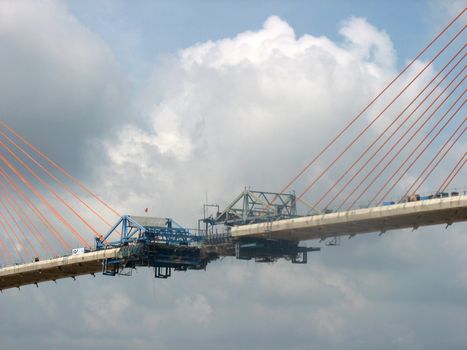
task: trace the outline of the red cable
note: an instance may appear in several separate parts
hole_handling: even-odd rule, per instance
[[[401,135],[397,141],[394,146],[387,151],[384,156],[382,156],[378,162],[370,171],[359,183],[354,189],[344,200],[340,206],[339,209],[344,206],[347,201],[373,173],[386,158],[412,129],[418,122],[434,104],[438,99],[455,80],[459,76],[456,76],[435,100],[426,108],[415,122]],[[449,98],[457,89],[462,83],[465,80],[465,76],[463,79],[444,99],[418,128],[393,157],[384,167],[373,179],[364,189],[360,194],[352,203],[349,207],[349,209],[353,206],[374,183],[378,178],[387,168],[391,163],[402,151],[407,145],[418,133],[435,114]]]
[[[18,230],[24,237],[24,238],[31,248],[31,249],[36,256],[39,256],[39,254],[35,248],[34,247],[34,246],[28,238],[29,234],[23,230],[22,225],[20,225],[16,219],[14,213],[19,218],[20,222],[24,220],[24,218],[18,213],[17,208],[13,206],[12,202],[10,200],[6,195],[5,198],[5,203],[2,198],[1,196],[0,198],[0,202],[4,207],[7,213],[15,225]],[[26,227],[28,230],[37,241],[37,238],[30,230],[29,226],[27,224]],[[7,208],[11,208],[13,210],[13,214],[9,209]]]
[[[403,195],[402,198],[406,198],[411,191],[414,195],[426,180],[429,175],[425,176],[425,177],[422,182],[421,182],[417,185],[417,184],[418,182],[433,163],[442,151],[447,144],[454,136],[454,133],[445,143],[442,148],[440,148],[436,154],[431,160],[428,164],[423,170],[417,178]],[[459,162],[456,166],[461,162],[459,160]],[[438,164],[438,162],[435,166],[435,168]],[[418,186],[414,188],[415,185],[416,186],[416,185]]]
[[[467,155],[467,151],[456,165],[448,176],[443,182],[441,186],[439,188],[437,192],[444,192],[447,187],[457,175],[459,172],[463,167],[467,161],[467,159],[465,159],[466,154]],[[462,161],[463,159],[464,161],[454,174],[453,173],[454,171]],[[452,173],[454,175],[451,177]]]
[[[466,154],[465,152],[453,168],[449,173],[448,175],[439,187],[437,191],[438,193],[444,191],[445,189],[444,185],[448,182],[449,178],[450,178],[457,168],[462,162],[464,159]],[[461,167],[462,169],[462,166]]]
[[[292,179],[279,193],[280,194],[275,195],[271,202],[264,210],[267,210],[275,201],[279,196],[289,189],[291,185],[303,175],[309,168],[313,164],[356,122],[374,103],[381,96],[392,86],[394,82],[398,80],[432,45],[461,17],[464,13],[466,9],[464,8],[454,19],[450,21],[448,25],[432,39],[432,40],[423,50],[419,52],[417,56],[392,80],[364,107],[364,109],[359,112],[325,147],[294,177]]]
[[[16,246],[15,242],[19,242],[18,243],[24,252],[28,255],[29,255],[29,253],[28,249],[24,246],[13,228],[3,213],[4,212],[0,210],[0,216],[3,220],[2,222],[6,223],[6,225],[10,231],[15,236],[16,240],[16,241],[12,239],[10,235],[6,229],[5,225],[2,224],[2,225],[7,233],[7,234],[12,242],[20,258],[24,260],[23,256],[20,253]]]
[[[11,219],[11,220],[18,230],[23,236],[25,240],[28,244],[32,251],[34,253],[36,257],[39,256],[38,252],[37,251],[34,247],[34,246],[29,239],[27,234],[26,234],[22,228],[18,223],[16,219],[10,210],[1,197],[0,198],[0,204],[5,208],[6,212]]]
[[[415,163],[431,144],[442,131],[457,114],[465,104],[466,99],[462,104],[445,123],[431,140],[425,147],[396,181],[390,188],[382,197],[382,199],[376,204],[380,204],[388,194],[396,185],[401,179],[410,169]],[[376,197],[386,186],[409,159],[418,148],[428,137],[431,132],[425,136],[422,141],[417,146],[414,151],[410,154],[399,168],[383,186],[374,197],[370,202],[371,204]]]
[[[57,255],[50,246],[45,238],[42,234],[37,228],[29,216],[18,203],[14,197],[3,182],[0,182],[0,186],[1,186],[6,196],[5,198],[13,209],[14,209],[16,214],[22,219],[27,227],[31,231],[38,242],[44,250],[53,255]]]
[[[4,240],[0,239],[0,244],[5,252],[5,256],[8,256],[7,260],[6,258],[8,264],[11,265],[14,260],[13,256],[12,255],[9,251],[7,247],[3,241]]]
[[[464,45],[451,59],[431,80],[424,88],[422,91],[421,90],[402,111],[385,129],[346,170],[334,183],[319,199],[313,206],[311,209],[312,211],[323,200],[367,153],[395,123],[421,95],[441,74],[463,50],[466,45]],[[361,172],[366,166],[392,138],[397,132],[411,117],[418,109],[462,61],[465,58],[466,54],[464,55],[422,100],[417,106],[387,138],[364,164],[360,167],[350,180],[339,189],[335,195],[327,204],[324,208],[328,208],[333,202],[349,185]]]
[[[447,149],[431,170],[428,173],[413,192],[415,193],[419,188],[426,180],[429,177],[446,155],[452,148],[464,133],[465,129],[464,130],[453,142],[450,147],[447,148]],[[464,119],[464,121],[459,127],[448,139],[433,158],[429,165],[433,164],[432,163],[438,156],[451,140],[464,123],[465,121]],[[406,198],[407,193],[401,198]],[[427,166],[425,169],[429,168]]]
[[[0,124],[2,125],[25,144],[37,153],[41,157],[58,170],[64,175],[70,179],[74,182],[85,191],[88,193],[116,215],[120,217],[121,215],[114,209],[97,195],[82,183],[57,164],[50,159],[44,154],[25,139],[9,126],[5,122],[0,119]]]
[[[41,246],[45,250],[50,253],[52,253],[44,244],[44,243],[39,237],[39,236],[43,237],[37,229],[35,230],[31,229],[31,221],[29,217],[17,202],[12,194],[8,190],[6,186],[0,181],[0,186],[2,187],[4,195],[8,205],[12,208],[14,212],[20,220],[20,221],[24,223],[26,227],[32,234],[32,235]],[[33,225],[35,228],[34,224]]]
[[[40,192],[37,191],[34,187],[4,156],[0,154],[0,160],[2,160],[15,174],[40,200],[41,202],[45,204],[48,208],[72,233],[81,243],[87,247],[89,247],[89,245],[83,238],[65,218],[47,201],[45,197],[42,196]]]
[[[380,159],[377,163],[350,193],[349,193],[340,206],[339,209],[343,207],[348,200],[373,173],[379,166],[403,139],[430,109],[434,104],[442,95],[452,84],[462,72],[460,72],[443,90],[430,104],[403,134],[399,138],[396,142]],[[456,90],[460,86],[463,81],[463,79],[445,98],[436,108],[415,132],[412,136],[402,147],[399,151],[393,158],[394,159],[405,147],[413,138],[425,125],[435,114],[447,100]],[[354,205],[373,184],[384,171],[391,163],[387,163],[387,164],[370,183],[365,188],[360,194],[352,203],[349,207],[350,208]]]
[[[70,205],[54,190],[40,177],[23,161],[7,146],[0,140],[0,145],[4,147],[23,167],[27,169],[30,174],[32,175],[49,191],[65,206],[84,224],[91,230],[93,231],[96,237],[100,236],[99,232],[93,227]]]
[[[7,228],[4,223],[0,217],[0,225],[3,229],[4,231],[7,235],[17,254],[20,259],[20,260],[24,261],[24,259],[17,246],[16,245],[15,241],[11,236]],[[0,216],[4,216],[1,213],[0,211]]]
[[[36,165],[41,169],[48,175],[58,183],[59,183],[64,190],[70,194],[82,204],[103,222],[110,227],[114,226],[106,220],[94,209],[84,201],[75,193],[62,181],[60,180],[50,172],[21,147],[16,143],[2,131],[0,129],[0,134],[2,135]]]
[[[58,241],[64,249],[70,249],[71,247],[64,239],[62,236],[41,212],[33,202],[29,198],[25,193],[14,181],[0,166],[0,174],[6,181],[12,189],[13,191],[17,193],[22,200],[27,204],[30,209],[40,220],[43,224],[52,234]]]
[[[295,204],[296,200],[299,199],[309,191],[324,175],[360,138],[386,111],[413,83],[446,49],[464,30],[465,25],[429,62],[396,96],[361,132],[345,148],[319,175],[319,176],[312,181],[306,188],[295,200],[291,205]]]

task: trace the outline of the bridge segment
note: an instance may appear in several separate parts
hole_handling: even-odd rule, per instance
[[[318,239],[322,240],[338,236],[351,236],[373,232],[383,233],[390,230],[419,227],[442,224],[450,225],[456,222],[467,221],[467,195],[460,195],[444,198],[440,198],[360,209],[301,217],[232,227],[230,232],[233,239],[238,240],[248,238],[266,238],[298,241]]]
[[[0,290],[19,287],[25,285],[34,284],[66,278],[75,278],[76,276],[85,275],[101,272],[103,268],[103,262],[107,259],[118,259],[123,258],[123,252],[121,248],[113,248],[111,249],[89,252],[81,254],[65,256],[46,260],[10,266],[0,269]]]
[[[199,251],[199,260],[205,263],[199,265],[187,266],[191,269],[203,269],[209,261],[223,255],[235,255],[240,259],[249,259],[253,258],[257,261],[272,261],[281,257],[290,257],[292,262],[306,263],[306,252],[318,249],[297,246],[299,241],[332,238],[338,236],[353,235],[375,232],[385,232],[391,230],[443,224],[451,225],[456,222],[467,221],[467,195],[446,197],[377,207],[301,217],[230,227],[230,240],[227,249],[216,249],[220,246],[204,244],[198,248],[181,245],[175,247],[165,244],[148,245],[132,244],[41,261],[7,267],[0,269],[0,290],[65,278],[101,272],[108,275],[118,274],[120,268],[140,266],[169,267],[185,271],[182,265],[192,260],[193,250]],[[141,248],[152,247],[154,251],[141,253]],[[303,260],[294,258],[302,254]],[[188,252],[191,258],[186,261]],[[171,252],[165,252],[169,247]]]

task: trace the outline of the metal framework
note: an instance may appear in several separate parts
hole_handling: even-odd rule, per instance
[[[202,219],[206,226],[206,232],[209,226],[223,225],[230,226],[244,225],[254,223],[272,221],[295,217],[297,216],[296,204],[296,197],[294,193],[286,193],[282,194],[273,192],[255,191],[246,189],[241,193],[221,212],[218,211],[215,216],[211,215]],[[211,206],[219,208],[216,204]]]
[[[167,218],[143,217],[137,216],[124,215],[120,219],[109,231],[106,235],[101,238],[96,238],[96,249],[102,249],[111,246],[111,247],[126,245],[137,242],[142,243],[158,243],[176,245],[189,245],[201,241],[203,237],[198,234],[194,233],[178,224],[173,219]],[[112,240],[114,236],[118,236],[117,240]]]
[[[171,276],[172,269],[179,271],[185,271],[189,269],[204,269],[209,261],[216,259],[218,255],[202,253],[198,243],[204,238],[181,226],[169,218],[140,217],[136,216],[125,215],[114,225],[106,235],[101,238],[96,238],[96,249],[100,250],[115,247],[122,247],[125,253],[124,257],[103,260],[103,274],[111,276],[120,275],[131,275],[131,271],[137,267],[142,266],[154,268],[156,278],[167,278]]]
[[[170,218],[145,217],[125,215],[113,226],[105,236],[96,239],[96,249],[100,250],[115,247],[122,247],[125,253],[123,258],[106,259],[103,263],[103,273],[110,276],[121,275],[131,275],[131,271],[137,267],[142,266],[154,267],[155,278],[167,278],[171,276],[172,269],[176,271],[185,271],[189,269],[204,269],[210,261],[217,259],[221,255],[231,255],[244,260],[253,259],[257,262],[273,262],[281,258],[285,258],[293,263],[307,263],[307,252],[319,250],[319,248],[300,246],[298,242],[294,241],[263,238],[232,239],[230,231],[233,226],[261,223],[297,217],[295,193],[283,194],[245,189],[221,213],[218,205],[205,205],[204,218],[199,221],[198,231],[193,232],[183,227]],[[206,207],[216,208],[216,214],[207,216]],[[206,226],[201,230],[201,223]]]
[[[230,232],[232,227],[258,223],[270,223],[279,220],[297,217],[296,200],[294,192],[283,194],[245,189],[221,212],[218,205],[208,203],[204,207],[204,218],[199,221],[198,227],[201,232],[201,225],[205,224],[203,230],[205,234],[204,246],[224,255],[234,255],[237,259],[248,260],[253,259],[257,262],[273,262],[281,258],[285,258],[293,263],[307,263],[307,252],[320,250],[317,248],[301,246],[296,241],[259,238],[233,239]],[[207,209],[214,208],[217,212],[207,216]]]
[[[276,261],[281,258],[288,260],[296,264],[307,264],[307,252],[320,251],[320,248],[299,246],[299,242],[287,240],[248,238],[244,239],[238,240],[235,245],[236,259],[249,260],[253,259],[257,262],[264,262],[271,263]]]

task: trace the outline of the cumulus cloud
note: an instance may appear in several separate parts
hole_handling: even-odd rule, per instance
[[[278,17],[271,16],[260,30],[243,32],[232,38],[201,43],[182,50],[156,67],[146,94],[146,128],[136,127],[130,124],[123,128],[118,142],[107,142],[107,148],[115,173],[121,173],[106,185],[112,189],[114,180],[139,193],[138,200],[162,210],[155,202],[167,203],[173,193],[182,193],[190,207],[204,199],[206,190],[215,201],[232,197],[245,185],[268,190],[277,189],[293,171],[302,165],[304,158],[314,153],[314,147],[324,144],[330,134],[342,125],[342,115],[348,116],[373,95],[382,82],[395,72],[395,56],[393,46],[386,33],[380,31],[362,18],[351,18],[343,23],[340,32],[343,37],[342,42],[334,42],[327,38],[308,35],[297,37],[290,25]],[[178,213],[193,210],[181,203],[177,204]],[[133,177],[123,169],[132,168]],[[190,211],[191,218],[198,213]]]
[[[270,17],[259,30],[243,32],[234,37],[197,44],[161,61],[155,70],[145,95],[146,127],[142,128],[129,124],[122,130],[118,143],[107,143],[106,148],[112,161],[108,167],[116,176],[105,183],[107,189],[115,188],[115,181],[131,191],[117,194],[127,207],[136,211],[149,206],[154,214],[176,217],[186,224],[193,223],[207,191],[210,201],[225,204],[245,185],[273,191],[330,137],[355,110],[375,95],[382,83],[394,75],[397,63],[393,46],[388,35],[361,18],[349,18],[340,29],[342,40],[338,42],[310,35],[296,36],[293,29],[279,17]],[[441,249],[444,257],[454,244],[462,246],[462,224],[446,238],[439,236],[438,229],[410,233],[405,231],[382,238],[369,236],[352,239],[336,250],[326,249],[314,257],[308,266],[292,266],[284,262],[270,266],[224,262],[208,266],[207,277],[202,274],[176,277],[175,286],[192,285],[191,296],[172,296],[177,309],[200,310],[199,318],[192,319],[210,329],[209,344],[202,340],[204,348],[216,348],[221,342],[226,349],[241,347],[310,349],[315,348],[422,348],[434,343],[441,344],[434,336],[427,336],[426,330],[440,327],[452,337],[460,329],[451,322],[465,319],[460,311],[452,315],[442,314],[448,324],[433,319],[418,327],[416,321],[431,303],[442,304],[446,288],[434,286],[431,270],[440,276],[449,269],[457,276],[450,281],[456,295],[463,292],[465,275],[457,265],[458,259],[465,260],[465,253],[460,252],[440,266],[429,256]],[[199,338],[194,334],[176,339],[177,346],[188,347]],[[146,316],[162,327],[161,317],[171,319],[171,315]],[[167,334],[168,343],[175,342],[175,336]],[[407,312],[405,299],[414,304]],[[462,338],[456,338],[451,344],[462,344]],[[445,239],[450,241],[449,248],[442,243]],[[456,302],[458,310],[466,308]],[[417,62],[415,70],[425,63]],[[427,76],[432,76],[435,71],[429,70]]]
[[[63,3],[51,0],[41,1],[13,1],[5,0],[0,2],[0,84],[0,114],[2,118],[67,168],[80,175],[85,168],[90,157],[89,150],[92,139],[102,137],[126,116],[126,83],[108,46],[100,37],[86,28],[73,17]]]
[[[466,341],[463,331],[467,313],[463,298],[466,290],[464,225],[439,234],[439,229],[392,233],[379,237],[369,235],[348,240],[340,247],[328,248],[312,256],[308,266],[296,266],[283,261],[273,265],[263,265],[229,259],[213,262],[206,271],[177,272],[172,279],[162,282],[154,280],[150,269],[139,269],[131,278],[83,277],[76,281],[68,280],[7,292],[8,302],[0,304],[2,343],[21,349],[37,346],[48,349],[109,348],[170,349],[239,349],[349,349],[440,348],[447,344],[461,347]],[[145,127],[127,123],[117,137],[103,137],[102,143],[109,159],[101,165],[100,188],[113,203],[121,203],[121,208],[135,214],[149,206],[151,215],[173,217],[190,226],[199,215],[198,209],[208,193],[209,200],[224,204],[246,185],[261,189],[275,190],[313,154],[357,108],[369,100],[386,80],[393,76],[397,62],[389,35],[360,18],[351,18],[341,24],[341,41],[310,35],[297,37],[289,24],[277,17],[270,17],[259,30],[243,32],[231,38],[196,44],[158,62],[144,95]],[[101,98],[91,99],[104,89],[103,80],[114,82],[112,73],[100,67],[112,57],[100,40],[83,28],[56,2],[47,2],[48,9],[79,33],[86,39],[76,41],[93,48],[99,58],[90,59],[86,66],[91,70],[84,86],[92,92],[83,100],[100,105]],[[111,122],[108,112],[93,116]],[[34,330],[38,333],[24,338],[24,329]],[[8,1],[3,7],[3,18],[7,18]],[[24,300],[32,300],[31,306],[24,308]],[[43,322],[44,314],[53,324]],[[94,135],[102,135],[103,125]]]
[[[156,66],[145,93],[145,128],[129,124],[121,130],[117,144],[113,140],[105,143],[111,162],[108,167],[115,176],[104,182],[110,194],[116,182],[131,190],[126,193],[113,193],[131,209],[138,210],[150,206],[156,214],[181,216],[184,221],[193,223],[199,212],[200,203],[207,198],[223,205],[245,186],[263,190],[279,190],[290,177],[296,172],[340,129],[395,75],[397,65],[394,48],[388,34],[374,27],[364,18],[353,17],[343,22],[339,30],[343,40],[335,42],[326,37],[316,37],[308,34],[298,37],[288,23],[272,15],[258,31],[247,31],[230,38],[202,43],[181,50],[175,55],[162,61]],[[314,190],[330,184],[338,175],[391,121],[436,72],[430,67],[388,111],[347,155]],[[348,135],[356,135],[367,121],[373,118],[396,93],[397,89],[402,89],[427,62],[417,61],[409,71],[367,115],[359,121]],[[306,186],[332,159],[331,155],[338,153],[349,140],[347,136],[317,164],[293,187],[298,191]],[[172,196],[185,199],[172,210],[165,204],[174,202]],[[311,190],[310,199],[317,195]]]

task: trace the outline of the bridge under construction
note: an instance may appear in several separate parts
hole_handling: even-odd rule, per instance
[[[459,188],[465,185],[464,167],[467,162],[465,147],[465,92],[465,30],[464,9],[454,18],[390,81],[317,152],[278,192],[265,192],[246,189],[221,211],[219,205],[206,204],[197,228],[189,229],[170,218],[123,215],[94,192],[49,158],[5,122],[0,119],[0,265],[0,290],[90,274],[101,273],[108,276],[129,275],[138,267],[152,267],[156,278],[167,279],[175,271],[204,270],[211,261],[226,256],[269,263],[283,258],[299,265],[308,263],[308,254],[321,248],[305,245],[302,241],[324,242],[328,245],[337,245],[341,236],[352,236],[373,232],[380,234],[393,230],[434,225],[450,225],[467,220],[467,196],[465,190],[447,190],[455,179],[460,180]],[[282,141],[278,135],[272,142],[276,148]],[[306,210],[299,213],[297,205],[305,205]],[[396,192],[402,195],[392,202]],[[422,191],[430,191],[430,195],[421,195]],[[311,132],[301,130],[297,124],[297,132]],[[292,188],[300,190],[297,196]]]
[[[131,269],[141,266],[154,267],[155,277],[162,278],[170,277],[172,269],[180,271],[191,269],[205,269],[207,264],[221,256],[234,256],[239,259],[254,259],[258,261],[271,262],[280,258],[286,258],[296,263],[306,263],[308,251],[320,250],[317,248],[300,246],[298,242],[306,240],[323,240],[374,232],[383,233],[390,230],[445,224],[449,226],[459,221],[467,221],[467,194],[444,198],[440,198],[331,213],[275,220],[269,220],[256,223],[232,226],[226,226],[226,232],[221,234],[193,235],[183,228],[167,227],[167,219],[126,216],[118,223],[126,225],[124,229],[133,229],[136,234],[106,245],[100,240],[95,251],[85,251],[62,257],[12,266],[0,269],[0,290],[49,281],[89,274],[102,273],[106,275],[127,274],[131,273]],[[244,218],[248,220],[261,219],[260,215]],[[244,196],[251,194],[245,191]],[[161,232],[154,233],[155,229]]]

